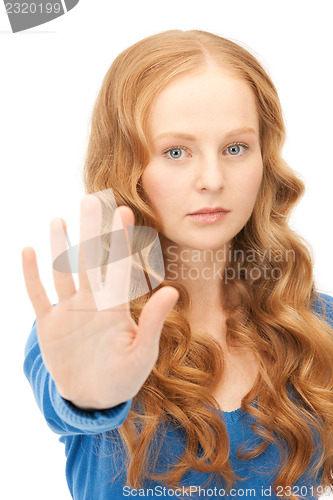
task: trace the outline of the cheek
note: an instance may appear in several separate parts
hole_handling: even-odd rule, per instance
[[[177,184],[179,190],[179,183],[175,183],[175,176],[172,176],[158,168],[154,168],[153,165],[148,165],[144,171],[141,178],[142,180],[142,185],[150,202],[157,210],[173,203],[173,199],[177,196]]]
[[[259,165],[255,165],[251,168],[245,169],[247,170],[239,173],[241,174],[237,177],[236,184],[233,186],[239,195],[239,199],[243,200],[243,204],[244,203],[250,204],[254,202],[256,198],[262,181],[263,173],[263,168],[262,163],[257,164]]]

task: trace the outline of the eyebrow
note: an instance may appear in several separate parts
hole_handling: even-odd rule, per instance
[[[174,131],[170,132],[166,132],[159,135],[155,137],[155,140],[168,136],[169,137],[178,137],[187,140],[191,141],[195,141],[196,137],[192,135],[180,132]],[[228,132],[225,136],[226,139],[232,136],[247,133],[256,134],[256,130],[250,127],[242,127]]]

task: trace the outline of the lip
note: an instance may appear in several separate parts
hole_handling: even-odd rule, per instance
[[[220,207],[214,207],[216,208],[209,207],[205,207],[203,208],[198,210],[198,211],[192,213],[186,214],[188,215],[207,214],[215,213],[216,212],[223,212],[227,213],[231,211],[230,210]]]
[[[213,211],[215,212],[203,213],[199,213],[189,214],[186,216],[196,222],[207,224],[209,224],[217,222],[223,219],[230,212],[228,211]]]

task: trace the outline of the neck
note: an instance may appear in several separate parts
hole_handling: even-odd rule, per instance
[[[228,260],[228,255],[230,251],[230,243],[225,244],[222,248],[213,250],[209,249],[203,250],[181,247],[168,240],[164,248],[165,260],[165,268],[166,278],[182,284],[188,293],[190,298],[190,313],[196,316],[203,314],[204,316],[222,313],[223,293],[224,274]]]

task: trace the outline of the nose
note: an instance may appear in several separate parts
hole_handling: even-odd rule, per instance
[[[225,180],[223,172],[223,165],[222,158],[214,154],[209,154],[211,155],[206,155],[198,161],[196,172],[196,186],[198,190],[202,190],[217,191],[221,189],[225,186]]]

